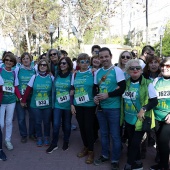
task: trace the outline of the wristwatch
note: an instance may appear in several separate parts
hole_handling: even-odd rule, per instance
[[[145,111],[143,112],[145,112],[148,110],[144,107],[141,108]]]

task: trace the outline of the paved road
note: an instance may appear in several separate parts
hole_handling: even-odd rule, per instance
[[[82,147],[82,141],[81,141],[79,129],[75,130],[77,131],[72,131],[70,142],[70,146],[68,150],[67,151],[63,151],[61,147],[62,147],[62,132],[60,132],[60,137],[58,147],[59,145],[59,149],[55,151],[51,154],[46,154],[45,150],[48,148],[44,146],[42,147],[37,147],[34,141],[28,140],[28,142],[24,144],[20,142],[20,138],[18,128],[16,117],[13,122],[14,125],[13,130],[12,142],[14,146],[14,150],[10,151],[8,151],[4,146],[4,150],[8,158],[8,160],[4,162],[0,160],[0,170],[55,170],[53,169],[60,170],[110,170],[110,162],[104,164],[100,166],[91,165],[87,165],[85,162],[85,158],[80,158],[76,157],[76,155],[80,150]],[[154,160],[155,152],[154,148],[148,148],[147,156],[145,160],[143,160],[144,166],[144,170],[148,170],[150,166],[154,164]],[[125,164],[126,160],[126,146],[124,146],[120,162],[120,169],[122,170]],[[99,157],[101,149],[100,144],[100,140],[99,142],[95,144],[95,157]],[[75,118],[73,118],[73,123],[77,125]]]

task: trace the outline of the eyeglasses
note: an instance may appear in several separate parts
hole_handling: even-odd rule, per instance
[[[94,53],[99,54],[99,51],[93,51]]]
[[[54,56],[58,53],[52,53],[50,54],[48,55],[50,56]]]
[[[14,62],[14,61],[9,59],[5,59],[6,62]]]
[[[80,60],[80,63],[83,64],[89,64],[91,62],[88,60]]]
[[[46,64],[39,64],[39,66],[40,66],[43,67],[41,66],[45,67],[48,65]]]
[[[121,56],[121,59],[126,59],[124,58],[128,59],[132,59],[131,58],[130,56]]]
[[[68,63],[66,62],[60,62],[60,66],[61,64],[65,65]]]
[[[129,70],[133,71],[133,70],[137,69],[135,70],[140,70],[141,68],[141,66],[133,66],[129,67]]]
[[[163,67],[170,68],[170,65],[168,63],[167,65],[163,64],[159,66]]]

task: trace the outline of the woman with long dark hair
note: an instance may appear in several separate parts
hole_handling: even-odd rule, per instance
[[[64,151],[68,149],[69,145],[69,140],[71,132],[71,118],[72,118],[70,102],[70,93],[71,81],[73,65],[71,59],[68,57],[63,57],[59,60],[58,65],[58,71],[56,76],[55,77],[53,88],[54,89],[53,93],[54,97],[54,102],[53,121],[53,138],[50,146],[46,151],[47,153],[51,153],[58,148],[59,131],[61,126],[61,121],[62,123],[62,127],[64,135],[63,138],[63,146],[62,148]]]

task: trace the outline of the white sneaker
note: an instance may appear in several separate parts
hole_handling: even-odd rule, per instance
[[[5,141],[5,146],[6,146],[8,150],[13,150],[13,146],[11,142],[9,141]]]

